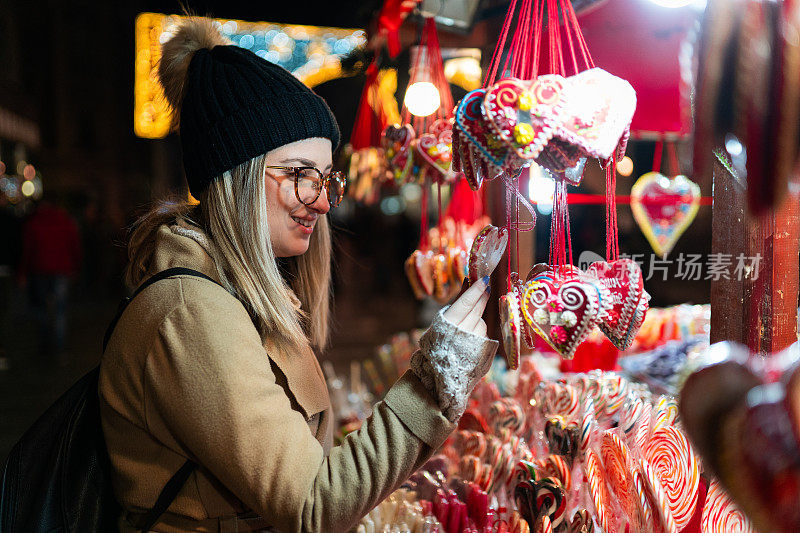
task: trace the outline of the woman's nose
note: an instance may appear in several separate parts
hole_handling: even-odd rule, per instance
[[[330,209],[330,204],[327,195],[327,191],[324,186],[318,197],[312,204],[307,206],[320,214],[326,214]]]

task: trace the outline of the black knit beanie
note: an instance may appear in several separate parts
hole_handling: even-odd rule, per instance
[[[341,137],[336,121],[326,102],[286,70],[260,57],[248,50],[232,45],[219,45],[212,48],[201,48],[195,52],[190,62],[185,82],[185,90],[180,112],[180,132],[184,167],[191,193],[196,196],[207,188],[216,177],[255,157],[292,142],[313,137],[329,138],[335,150]]]

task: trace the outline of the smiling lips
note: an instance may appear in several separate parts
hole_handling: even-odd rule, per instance
[[[316,220],[316,217],[311,218],[307,218],[292,216],[291,218],[300,226],[303,228],[304,232],[311,233],[313,230],[314,224]]]

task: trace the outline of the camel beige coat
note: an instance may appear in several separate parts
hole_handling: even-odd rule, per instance
[[[360,430],[348,436],[343,445],[332,448],[332,415],[325,381],[314,352],[285,353],[263,344],[242,303],[218,285],[197,277],[178,276],[153,284],[134,299],[118,323],[102,360],[99,385],[102,425],[111,458],[115,493],[126,512],[120,520],[121,531],[135,531],[126,516],[151,509],[162,487],[188,458],[200,464],[153,531],[225,531],[226,517],[256,512],[276,531],[345,531],[404,481],[441,445],[454,426],[441,413],[437,403],[414,375],[408,372],[392,387]],[[164,226],[158,232],[153,273],[175,266],[189,267],[216,278],[212,260],[199,243]]]

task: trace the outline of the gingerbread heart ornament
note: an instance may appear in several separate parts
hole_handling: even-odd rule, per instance
[[[649,306],[649,296],[643,287],[643,277],[640,267],[635,261],[628,259],[619,259],[611,262],[594,262],[588,268],[586,273],[595,278],[608,292],[610,299],[610,306],[598,325],[601,330],[618,349],[624,350],[630,347],[644,319]]]
[[[616,153],[619,157],[625,152],[630,126],[636,106],[636,93],[628,82],[599,68],[593,68],[567,78],[564,93],[563,118],[555,135],[562,140],[579,147],[585,156],[606,160]]]
[[[486,93],[486,89],[478,89],[470,92],[460,101],[455,110],[453,140],[453,169],[464,173],[470,186],[474,190],[478,190],[484,179],[491,179],[501,172],[507,162],[518,159],[511,156],[511,151],[507,145],[493,135],[483,117],[482,104]]]
[[[386,154],[389,163],[389,167],[393,174],[396,180],[401,181],[407,177],[413,165],[413,161],[411,149],[412,142],[416,136],[412,126],[408,124],[402,125],[394,124],[387,127],[382,134],[381,139],[381,144]]]
[[[615,154],[624,154],[636,102],[635,92],[628,82],[601,69],[594,68],[567,78],[553,74],[543,75],[529,82],[507,77],[488,89],[483,104],[484,115],[496,134],[512,148],[520,158],[534,159],[542,166],[556,172],[563,172],[576,166],[583,157],[592,157],[607,161]]]
[[[504,78],[488,89],[483,101],[483,111],[487,121],[496,135],[510,146],[519,157],[528,160],[537,158],[553,135],[560,121],[564,88],[564,78],[557,75],[543,75],[529,83],[515,78]]]
[[[648,172],[640,177],[631,189],[631,207],[634,217],[656,254],[663,256],[670,252],[680,237],[692,222],[698,210],[701,196],[699,187],[685,176],[681,175],[670,178],[656,172]]]
[[[572,359],[577,348],[588,336],[592,330],[600,321],[609,307],[610,297],[605,289],[599,283],[568,273],[564,278],[557,272],[544,272],[527,283],[523,303],[523,315],[527,323],[555,350],[565,359]]]
[[[449,127],[438,134],[432,133],[427,133],[420,135],[416,143],[415,150],[415,154],[419,161],[427,168],[434,171],[434,180],[438,182],[453,182],[457,174],[451,170],[452,154],[452,143],[453,135],[452,131]]]

